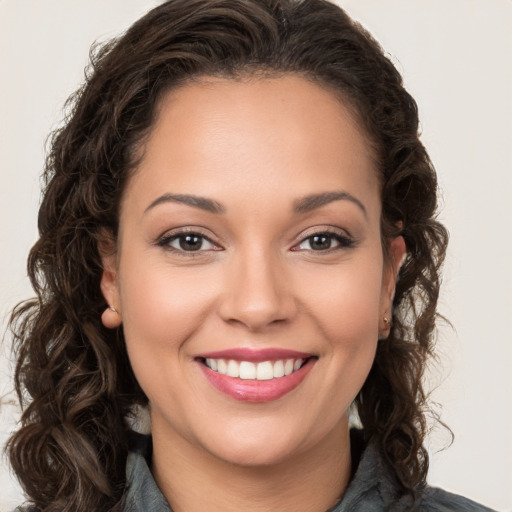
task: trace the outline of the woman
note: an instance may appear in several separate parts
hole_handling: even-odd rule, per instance
[[[336,7],[323,1],[173,1],[161,5],[136,23],[123,37],[100,49],[66,126],[55,135],[48,163],[46,188],[39,219],[40,238],[31,253],[29,265],[38,300],[18,306],[12,321],[18,342],[17,390],[32,398],[9,445],[11,462],[36,510],[371,510],[488,510],[472,502],[426,486],[428,457],[424,448],[426,399],[420,378],[431,351],[440,275],[447,239],[446,231],[436,220],[436,176],[417,134],[417,106],[402,86],[401,78],[370,36]],[[127,427],[136,405],[149,408],[152,438],[136,435]],[[363,428],[349,432],[349,408],[353,403]]]

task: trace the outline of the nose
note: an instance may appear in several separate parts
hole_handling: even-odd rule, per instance
[[[226,270],[224,291],[219,308],[219,313],[223,320],[232,324],[238,324],[251,331],[260,331],[271,325],[289,321],[297,314],[297,306],[293,296],[291,283],[284,263],[276,256],[261,253],[250,257],[241,255],[236,261],[232,261]]]

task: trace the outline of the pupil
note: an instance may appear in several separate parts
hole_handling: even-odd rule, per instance
[[[312,237],[311,236],[310,242],[311,248],[314,250],[318,250],[329,249],[330,247],[331,239],[329,235],[316,235]]]
[[[179,244],[181,249],[189,251],[197,250],[201,248],[202,242],[202,237],[195,235],[185,235],[180,238]]]

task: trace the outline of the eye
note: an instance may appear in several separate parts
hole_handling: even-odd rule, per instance
[[[319,232],[307,237],[297,246],[292,250],[324,251],[345,247],[349,247],[353,244],[352,240],[337,233],[327,232]]]
[[[196,252],[210,250],[218,250],[218,247],[214,244],[206,237],[198,233],[189,232],[183,233],[183,232],[164,237],[164,238],[157,243],[159,245],[177,251],[192,252]]]

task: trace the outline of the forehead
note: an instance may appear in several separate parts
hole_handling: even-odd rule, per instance
[[[127,190],[127,196],[145,196],[146,203],[152,196],[163,192],[200,194],[208,196],[221,197],[227,188],[237,187],[237,194],[251,197],[257,191],[264,193],[270,200],[276,192],[282,199],[287,193],[298,196],[346,187],[375,192],[379,187],[371,146],[350,108],[334,93],[300,76],[288,75],[283,77],[232,79],[208,78],[188,84],[168,93],[161,101],[152,131],[146,142],[142,160]]]

